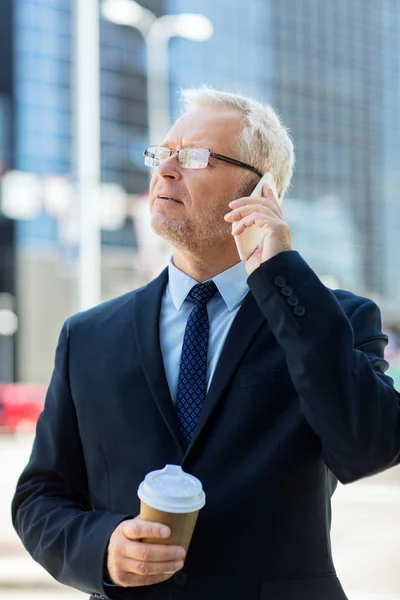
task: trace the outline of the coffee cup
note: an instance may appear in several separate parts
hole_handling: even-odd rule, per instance
[[[187,552],[189,547],[200,509],[205,505],[205,495],[200,481],[195,477],[183,471],[180,466],[167,464],[163,469],[150,472],[138,488],[138,496],[141,501],[140,518],[147,521],[160,523],[168,526],[171,531],[171,536],[165,539],[147,538],[141,540],[150,543],[177,545],[183,546]]]

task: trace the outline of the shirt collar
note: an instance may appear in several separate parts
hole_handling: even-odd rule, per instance
[[[247,282],[248,275],[243,262],[239,262],[225,271],[212,278],[228,309],[233,310],[243,300],[249,289]],[[193,286],[197,284],[198,282],[177,268],[174,264],[172,257],[168,267],[169,281],[169,291],[176,310],[180,310],[182,305]]]

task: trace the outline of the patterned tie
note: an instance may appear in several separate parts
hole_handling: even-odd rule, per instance
[[[182,349],[176,399],[176,408],[181,431],[186,448],[188,446],[192,437],[203,406],[206,394],[207,359],[209,332],[209,323],[207,311],[207,304],[217,291],[217,287],[213,281],[208,281],[204,283],[195,285],[191,290],[188,296],[195,304],[188,318],[185,331]]]

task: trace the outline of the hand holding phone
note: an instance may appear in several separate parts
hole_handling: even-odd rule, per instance
[[[260,243],[261,245],[264,235],[262,229],[254,225],[253,226],[246,228],[244,232],[239,235],[234,237],[240,259],[245,261],[252,255]],[[250,197],[262,197],[262,189],[264,184],[268,184],[277,201],[280,202],[273,177],[271,173],[267,172],[262,177],[253,191]],[[235,221],[232,225],[232,231],[234,234],[236,224]]]

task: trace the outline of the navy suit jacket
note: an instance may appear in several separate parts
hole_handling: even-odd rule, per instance
[[[400,462],[400,395],[394,390],[383,355],[387,339],[381,330],[379,310],[372,301],[344,291],[329,291],[296,251],[282,253],[263,264],[248,278],[250,291],[231,327],[195,433],[186,453],[182,448],[176,416],[165,376],[159,340],[159,318],[162,295],[167,281],[167,270],[147,286],[68,319],[62,331],[56,353],[55,366],[29,463],[18,482],[12,508],[14,525],[31,555],[60,582],[99,597],[127,600],[218,600],[222,598],[254,600],[342,600],[346,598],[334,570],[330,545],[330,500],[338,480],[345,483],[376,473]],[[148,471],[162,468],[168,463],[179,464],[202,481],[208,499],[201,512],[184,568],[167,582],[140,588],[107,587],[104,583],[104,560],[110,535],[121,520],[139,514],[138,486]]]

